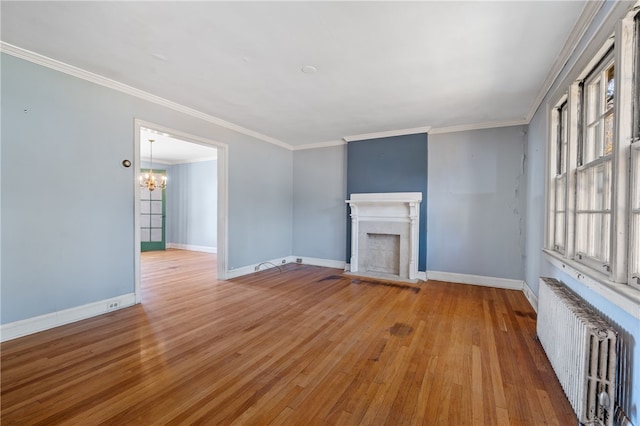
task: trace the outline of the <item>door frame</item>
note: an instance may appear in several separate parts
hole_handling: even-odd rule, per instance
[[[140,131],[142,127],[168,134],[175,138],[188,142],[211,147],[217,149],[217,251],[217,278],[225,281],[227,277],[228,220],[228,145],[223,143],[208,139],[154,123],[135,118],[134,123],[134,170],[139,170],[141,165],[140,152]],[[135,303],[141,303],[141,267],[140,263],[141,251],[141,242],[139,216],[140,212],[140,197],[138,171],[133,178],[134,192],[134,282]]]

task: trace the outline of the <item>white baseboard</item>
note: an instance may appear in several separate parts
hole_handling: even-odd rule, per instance
[[[135,304],[135,293],[127,294],[55,312],[2,325],[0,327],[0,341],[6,341],[56,327],[127,307],[131,306]],[[117,307],[109,307],[113,304],[117,304]]]
[[[195,251],[211,253],[217,253],[217,247],[202,246],[196,245],[187,244],[173,243],[166,243],[166,248],[169,248],[185,250]]]
[[[230,279],[257,272],[255,267],[259,267],[260,271],[283,265],[289,263],[297,263],[297,259],[302,259],[301,265],[303,264],[330,268],[345,269],[345,262],[341,261],[326,259],[315,258],[300,256],[288,256],[280,258],[274,259],[234,269],[227,271],[227,279]]]
[[[316,258],[301,256],[291,256],[292,262],[297,264],[297,259],[302,259],[302,264],[309,265],[331,268],[341,269],[345,270],[346,264],[344,261]]]
[[[525,296],[526,297],[536,313],[538,312],[538,298],[526,282],[527,281],[523,281],[523,290],[522,290]]]
[[[227,271],[227,279],[230,279],[254,273],[260,271],[280,266],[283,264],[290,263],[296,259],[289,256],[279,258],[265,261],[233,269]],[[256,268],[260,268],[257,271]]]
[[[446,272],[432,271],[427,271],[426,274],[428,280],[434,280],[458,283],[485,286],[499,288],[518,290],[523,290],[524,281],[520,280],[509,279],[493,277],[482,276],[463,274]]]

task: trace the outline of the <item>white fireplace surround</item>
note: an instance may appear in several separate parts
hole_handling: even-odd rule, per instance
[[[398,254],[398,278],[413,280],[417,279],[418,269],[419,210],[422,199],[422,192],[395,192],[393,193],[369,193],[351,194],[351,199],[345,201],[350,205],[352,219],[350,272],[365,275],[379,275],[375,273],[395,262],[392,258],[380,262],[379,257],[393,252]],[[399,236],[399,248],[386,250],[377,246],[374,251],[368,248],[372,235],[390,235]],[[375,265],[371,262],[383,263],[385,265]]]

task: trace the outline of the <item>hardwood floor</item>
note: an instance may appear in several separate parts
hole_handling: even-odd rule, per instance
[[[293,264],[228,281],[215,280],[215,255],[177,250],[143,253],[142,270],[143,304],[1,344],[1,425],[103,424],[118,425],[202,424],[207,425],[245,424],[428,425],[576,425],[576,419],[535,336],[535,314],[521,292],[431,281],[417,287],[353,279],[342,275],[340,270]]]

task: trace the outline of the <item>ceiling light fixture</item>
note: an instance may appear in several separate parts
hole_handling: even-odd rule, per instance
[[[152,53],[151,56],[156,59],[160,61],[167,61],[168,59],[166,56],[161,53],[155,52],[157,53]]]
[[[312,74],[317,72],[317,68],[315,66],[307,65],[306,65],[301,68],[301,70],[302,72],[308,74]]]
[[[161,175],[161,179],[159,183],[156,177],[153,172],[153,165],[152,148],[154,140],[149,138],[150,148],[150,168],[148,172],[144,172],[139,176],[140,186],[142,188],[146,188],[150,191],[153,191],[157,188],[164,190],[167,185],[167,179],[166,175]]]

